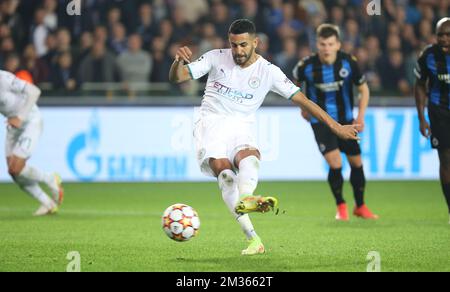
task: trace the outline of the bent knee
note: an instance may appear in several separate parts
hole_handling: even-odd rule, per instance
[[[8,161],[8,172],[12,177],[16,177],[20,175],[25,166],[25,161],[19,160],[15,160],[13,159]]]
[[[234,160],[235,165],[238,166],[242,160],[248,157],[254,156],[257,160],[261,160],[261,155],[258,149],[254,148],[247,148],[249,149],[245,149],[238,152],[235,157]]]
[[[8,168],[8,172],[11,177],[18,177],[22,171],[23,167],[17,166],[11,166]]]
[[[210,166],[211,168],[214,172],[216,176],[216,177],[222,172],[227,169],[232,170],[233,168],[231,162],[226,159],[216,159],[210,161]]]

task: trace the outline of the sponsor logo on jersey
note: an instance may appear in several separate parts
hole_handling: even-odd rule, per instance
[[[216,89],[216,92],[225,97],[229,99],[238,103],[243,103],[245,99],[246,100],[250,100],[254,98],[253,94],[245,93],[244,93],[240,91],[226,86],[218,82],[215,82],[213,87]]]
[[[448,84],[450,84],[450,74],[438,74],[438,78],[439,80]]]
[[[200,161],[204,159],[206,154],[206,149],[203,148],[199,150],[197,154],[197,159]]]
[[[284,81],[287,85],[288,84],[294,85],[292,81],[288,78],[286,77]]]
[[[316,83],[315,86],[320,90],[324,92],[332,92],[339,91],[340,89],[340,87],[342,87],[344,83],[344,81],[336,81],[338,82],[324,83]]]
[[[439,145],[439,140],[437,138],[433,138],[432,140],[432,144],[434,147],[438,147]]]

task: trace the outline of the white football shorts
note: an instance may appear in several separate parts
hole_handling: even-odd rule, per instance
[[[32,117],[25,122],[20,129],[16,129],[10,126],[7,126],[7,130],[5,147],[5,151],[6,157],[16,156],[23,159],[27,159],[30,158],[41,136],[43,127],[43,122],[40,113],[37,111],[33,111]]]
[[[254,121],[249,119],[219,115],[208,115],[200,118],[194,125],[194,138],[198,164],[201,170],[204,175],[216,177],[209,165],[210,158],[219,159],[228,159],[234,166],[234,158],[239,151],[246,149],[259,149],[256,140],[253,129],[254,125]]]

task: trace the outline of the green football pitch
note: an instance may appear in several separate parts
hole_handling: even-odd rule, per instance
[[[215,183],[65,184],[66,199],[58,215],[35,219],[31,214],[39,206],[13,184],[0,184],[0,271],[65,271],[70,261],[69,252],[76,251],[80,254],[81,271],[277,271],[365,271],[374,259],[367,256],[372,251],[379,253],[381,271],[450,271],[450,229],[448,214],[439,183],[435,181],[405,182],[371,182],[367,185],[367,202],[370,208],[381,217],[378,221],[366,221],[352,217],[349,222],[338,222],[334,220],[335,206],[326,182],[261,182],[257,193],[278,195],[282,212],[278,215],[272,213],[252,215],[254,226],[266,245],[267,253],[259,256],[243,257],[240,252],[246,245],[244,236],[226,208]],[[165,208],[175,203],[183,203],[193,206],[198,212],[201,220],[200,235],[188,242],[180,243],[170,240],[162,231],[160,218]],[[349,208],[354,206],[349,184],[344,187]]]

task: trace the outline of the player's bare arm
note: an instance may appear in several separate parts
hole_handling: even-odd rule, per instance
[[[415,95],[416,104],[418,115],[418,116],[420,123],[420,131],[423,136],[427,138],[431,137],[431,128],[428,122],[426,121],[425,116],[425,109],[427,102],[426,86],[426,82],[424,81],[418,80],[415,85],[414,95]]]
[[[309,113],[304,107],[300,105],[300,111],[301,115],[305,120],[309,122],[311,118],[310,114]],[[303,84],[301,83],[303,82],[301,82],[295,81],[297,82],[293,82],[300,88],[304,88]]]
[[[343,139],[352,140],[359,140],[357,127],[359,125],[341,125],[332,118],[322,109],[316,104],[307,98],[304,94],[299,91],[298,93],[293,96],[292,101],[297,104],[303,109],[307,111],[313,116],[326,125],[339,137]]]
[[[302,106],[300,106],[301,112],[302,117],[307,121],[309,122],[311,119],[311,117],[308,111]]]
[[[364,83],[359,86],[358,85],[359,99],[359,106],[358,115],[356,119],[353,124],[358,125],[357,129],[360,133],[364,131],[365,125],[365,121],[364,123],[366,110],[369,104],[370,95],[370,91],[368,86],[367,83]]]
[[[169,81],[175,83],[179,83],[190,80],[192,79],[188,68],[185,64],[189,64],[191,62],[192,52],[188,47],[185,46],[178,49],[176,53],[175,59],[170,69],[169,76]]]
[[[30,112],[32,108],[37,102],[41,94],[41,90],[39,88],[32,84],[27,84],[24,90],[24,93],[26,97],[26,101],[24,106],[23,107],[19,112],[17,116],[11,117],[7,119],[7,124],[10,126],[14,128],[21,128],[22,124],[22,123],[26,118]]]

